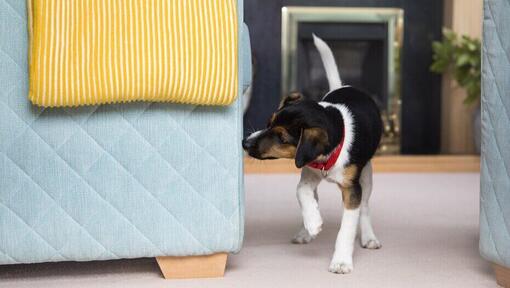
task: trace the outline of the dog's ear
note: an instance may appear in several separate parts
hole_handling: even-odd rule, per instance
[[[289,95],[285,96],[283,100],[281,102],[279,108],[280,109],[285,106],[291,104],[296,103],[304,99],[304,97],[301,93],[297,92],[291,92]]]
[[[306,128],[302,130],[299,142],[297,148],[295,159],[295,164],[297,168],[301,168],[309,163],[313,161],[322,154],[324,154],[326,148],[329,142],[327,132],[322,128]]]

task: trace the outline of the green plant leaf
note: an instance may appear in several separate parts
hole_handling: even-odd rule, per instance
[[[469,65],[471,59],[470,55],[466,54],[460,54],[456,59],[456,65],[459,66],[463,66],[467,64]]]
[[[475,103],[480,98],[481,90],[481,43],[479,39],[473,38],[466,35],[459,36],[451,30],[445,29],[443,32],[443,41],[435,41],[432,43],[433,61],[430,67],[431,71],[437,73],[443,73],[451,68],[452,73],[455,80],[459,85],[465,89],[468,95],[463,103],[470,104]]]

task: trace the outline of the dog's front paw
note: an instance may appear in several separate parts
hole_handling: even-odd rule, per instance
[[[353,270],[353,265],[351,261],[351,263],[345,262],[339,261],[341,262],[332,261],[330,265],[328,270],[333,273],[340,274],[347,274],[352,272]]]
[[[312,239],[317,237],[316,236],[321,232],[323,222],[321,217],[318,211],[316,212],[307,214],[304,218],[304,226],[308,233]]]
[[[378,239],[374,238],[372,239],[366,239],[361,241],[361,245],[363,248],[370,249],[380,249],[382,246]]]
[[[305,228],[303,227],[293,238],[291,241],[292,243],[297,244],[307,244],[313,240],[313,239]]]

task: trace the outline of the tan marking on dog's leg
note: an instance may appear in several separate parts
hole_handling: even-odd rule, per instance
[[[344,207],[346,209],[356,209],[360,207],[362,196],[361,188],[359,184],[355,184],[353,185],[348,187],[342,186],[341,188]]]
[[[361,202],[361,187],[359,183],[359,172],[357,166],[353,165],[350,165],[345,168],[343,172],[342,183],[339,185],[342,192],[342,196],[345,209],[353,209],[358,208]]]
[[[345,167],[343,171],[343,175],[342,179],[341,187],[346,187],[350,186],[357,180],[359,171],[356,165],[350,165],[346,167]]]

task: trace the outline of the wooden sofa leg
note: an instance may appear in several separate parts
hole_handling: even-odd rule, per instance
[[[212,255],[196,256],[174,257],[172,256],[156,257],[157,262],[163,274],[164,278],[169,279],[203,278],[208,278],[223,277],[225,271],[227,258],[228,253],[218,253]]]
[[[510,268],[508,268],[495,264],[493,264],[493,267],[495,272],[497,283],[501,286],[506,288],[510,288]]]

